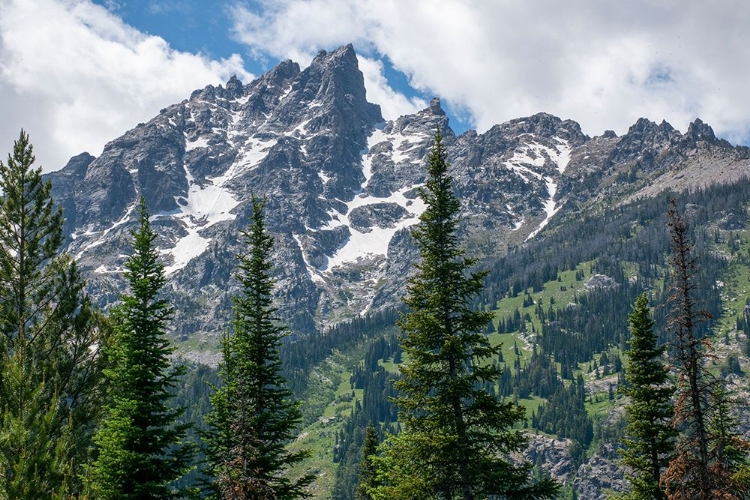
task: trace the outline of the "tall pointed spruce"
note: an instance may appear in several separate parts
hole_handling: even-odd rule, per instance
[[[285,446],[296,438],[301,418],[301,413],[281,373],[280,342],[287,332],[276,320],[272,297],[274,282],[270,274],[273,265],[270,259],[273,246],[273,238],[267,233],[263,213],[263,202],[253,197],[252,221],[248,230],[242,232],[248,253],[239,255],[239,271],[236,276],[242,287],[241,294],[233,298],[234,304],[233,333],[223,339],[223,363],[220,374],[223,384],[212,397],[213,410],[208,419],[209,427],[206,439],[208,445],[209,469],[214,478],[214,486],[219,498],[224,500],[245,499],[274,499],[283,500],[309,497],[305,489],[315,478],[310,474],[297,479],[287,477],[288,469],[308,456],[305,451],[289,452]]]
[[[625,497],[631,500],[650,500],[667,498],[659,480],[674,453],[676,433],[671,421],[674,407],[671,398],[675,388],[669,383],[668,369],[663,358],[665,347],[657,347],[657,337],[653,329],[655,322],[651,319],[647,295],[644,293],[637,298],[629,320],[631,334],[630,348],[627,352],[630,362],[626,375],[627,384],[622,391],[631,399],[625,407],[629,421],[625,430],[623,457],[622,461],[632,472],[628,475],[631,485],[631,492]]]
[[[85,284],[72,258],[65,253],[58,253],[62,243],[62,213],[52,200],[50,183],[42,181],[41,168],[32,169],[35,158],[27,134],[22,130],[6,163],[0,163],[0,498],[37,499],[78,494],[81,487],[78,477],[89,458],[92,430],[98,415],[98,399],[101,395],[102,361],[97,347],[103,343],[98,315],[92,310],[83,290]]]
[[[371,422],[366,429],[365,437],[362,449],[362,457],[359,468],[359,484],[356,493],[357,500],[373,500],[369,492],[377,487],[377,472],[373,458],[377,456],[377,450],[380,440],[374,425]]]
[[[485,272],[469,272],[475,261],[465,257],[456,234],[460,203],[454,194],[442,137],[438,130],[429,156],[426,185],[419,193],[427,208],[412,232],[422,256],[416,273],[409,281],[406,303],[409,311],[400,319],[401,341],[406,360],[400,367],[403,378],[397,382],[399,415],[405,430],[399,435],[388,439],[381,447],[383,456],[379,461],[378,484],[371,493],[376,499],[428,499],[432,498],[473,500],[492,496],[520,498],[550,498],[558,488],[552,480],[531,481],[531,464],[511,461],[507,455],[520,450],[526,441],[524,434],[513,426],[524,419],[524,409],[516,404],[491,395],[483,388],[498,381],[501,370],[489,361],[500,352],[500,346],[491,346],[483,332],[493,313],[473,310],[471,300],[482,291]]]
[[[156,235],[151,228],[145,200],[141,198],[138,212],[140,225],[132,234],[134,238],[134,253],[125,261],[126,277],[129,283],[130,295],[122,295],[120,304],[112,313],[115,330],[115,338],[109,351],[112,367],[106,373],[110,383],[111,403],[107,409],[107,414],[95,439],[99,449],[99,454],[92,471],[94,499],[140,500],[177,498],[182,495],[169,484],[185,475],[191,466],[192,447],[181,444],[188,426],[176,423],[184,409],[171,407],[169,403],[173,396],[171,391],[184,371],[182,367],[172,368],[169,357],[173,350],[166,335],[167,323],[172,315],[172,308],[160,294],[166,279],[154,242]]]

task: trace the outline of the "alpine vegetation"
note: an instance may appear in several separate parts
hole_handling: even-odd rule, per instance
[[[0,162],[0,327],[0,498],[17,499],[61,498],[75,497],[81,492],[84,467],[91,458],[92,431],[98,420],[102,395],[102,358],[100,349],[106,341],[100,318],[93,310],[84,290],[85,283],[73,259],[65,252],[60,252],[63,241],[62,210],[53,203],[50,183],[42,180],[41,167],[33,169],[35,159],[28,135],[22,130],[6,163]]]
[[[491,313],[472,310],[470,299],[482,291],[484,272],[469,272],[476,261],[465,257],[456,233],[460,203],[452,191],[452,180],[448,173],[448,161],[439,130],[427,161],[427,181],[420,194],[426,208],[412,234],[420,251],[421,261],[409,281],[408,294],[404,301],[408,309],[399,322],[402,332],[401,343],[406,359],[399,369],[404,377],[395,384],[399,394],[396,401],[405,430],[383,442],[376,486],[368,492],[374,499],[459,499],[468,500],[511,495],[515,498],[553,498],[559,486],[550,479],[531,481],[531,463],[513,463],[507,455],[521,450],[526,441],[524,433],[513,426],[524,419],[524,409],[515,403],[490,394],[484,388],[484,383],[498,380],[502,371],[488,361],[500,351],[500,346],[492,346],[484,334],[485,327],[492,317]]]
[[[154,242],[157,237],[151,227],[145,201],[141,198],[138,213],[139,226],[133,233],[133,254],[128,257],[125,267],[131,293],[121,295],[121,303],[110,315],[114,330],[113,338],[107,350],[110,365],[105,373],[109,382],[105,416],[95,437],[98,453],[92,468],[92,497],[98,499],[154,499],[181,498],[185,492],[177,490],[172,483],[186,474],[192,466],[193,447],[182,442],[189,425],[177,422],[185,408],[174,408],[169,404],[174,395],[172,391],[185,367],[173,367],[169,356],[174,350],[166,333],[167,324],[172,314],[172,308],[160,294],[166,279]]]
[[[190,498],[346,500],[556,498],[562,500],[743,498],[750,490],[748,401],[750,397],[750,148],[729,144],[698,118],[683,131],[642,118],[621,134],[586,135],[575,121],[540,113],[456,135],[437,96],[417,112],[387,121],[369,100],[353,46],[318,53],[306,68],[287,60],[252,81],[205,86],[108,143],[97,158],[84,152],[45,176],[36,168],[29,139],[23,131],[6,162],[0,162],[0,499]]]
[[[210,474],[213,478],[213,489],[219,499],[271,499],[288,500],[308,497],[305,488],[314,480],[314,476],[307,474],[297,479],[291,479],[284,473],[292,466],[303,460],[308,455],[305,451],[289,452],[285,446],[296,437],[301,418],[300,410],[281,373],[280,342],[286,334],[285,328],[277,322],[271,296],[274,283],[270,273],[273,266],[270,257],[273,247],[273,238],[267,233],[263,213],[264,202],[253,197],[251,224],[242,234],[247,251],[239,256],[237,278],[241,285],[241,293],[234,297],[234,316],[231,333],[222,338],[223,362],[220,373],[223,384],[211,398],[213,409],[208,416],[209,429],[205,437]]]

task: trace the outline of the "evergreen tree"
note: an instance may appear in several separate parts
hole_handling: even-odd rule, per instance
[[[173,351],[165,332],[173,311],[167,301],[160,296],[166,277],[154,243],[156,235],[151,228],[145,200],[141,198],[138,213],[138,228],[132,232],[134,240],[134,252],[127,260],[125,265],[130,294],[121,295],[121,304],[111,312],[115,330],[112,346],[108,351],[113,366],[106,372],[110,385],[111,402],[108,407],[106,416],[95,438],[100,453],[92,469],[94,497],[98,499],[136,500],[178,498],[183,494],[170,484],[184,475],[190,468],[193,449],[181,443],[189,426],[176,423],[185,409],[171,407],[170,402],[179,378],[184,372],[184,367],[171,367],[170,355]]]
[[[698,309],[696,297],[698,269],[687,222],[677,211],[676,202],[672,198],[668,212],[668,222],[671,239],[671,260],[672,282],[670,287],[668,329],[671,336],[672,352],[678,373],[677,396],[674,412],[674,421],[680,432],[675,455],[661,479],[666,488],[667,497],[671,500],[705,500],[720,498],[728,500],[746,498],[749,486],[737,474],[737,456],[728,456],[722,443],[732,434],[726,426],[728,413],[723,411],[725,403],[721,385],[705,367],[710,343],[700,330],[701,323],[710,318],[708,313]],[[720,421],[723,434],[712,432],[712,422],[716,424]]]
[[[750,449],[750,442],[737,432],[738,424],[736,416],[732,414],[732,408],[740,407],[741,403],[733,400],[727,392],[723,384],[719,383],[713,393],[713,409],[709,426],[709,430],[712,437],[709,453],[711,457],[721,457],[721,460],[716,463],[712,471],[715,476],[728,478],[732,487],[736,489],[733,493],[739,495],[744,492],[746,496],[740,498],[747,498],[750,491],[750,465],[748,461],[748,453]]]
[[[103,360],[97,347],[105,343],[103,326],[84,293],[84,282],[72,258],[65,253],[58,253],[63,241],[62,231],[63,221],[61,209],[55,207],[51,195],[51,184],[43,181],[40,168],[32,169],[35,158],[27,134],[22,131],[7,162],[0,164],[0,498],[41,499],[78,494],[81,487],[78,477],[89,458],[92,430],[97,418],[102,379],[101,373]]]
[[[632,488],[630,493],[626,498],[633,500],[649,500],[667,498],[660,484],[661,474],[666,468],[674,452],[676,431],[672,425],[673,403],[671,399],[674,389],[669,382],[668,369],[662,359],[665,348],[657,346],[657,337],[654,331],[654,322],[651,317],[646,292],[639,296],[629,317],[631,335],[630,348],[627,353],[631,363],[625,376],[627,384],[622,390],[631,399],[625,406],[628,418],[624,439],[623,462],[632,472],[628,475]]]
[[[377,450],[380,440],[372,422],[366,429],[365,439],[362,450],[362,458],[359,470],[359,485],[357,489],[357,500],[373,500],[369,492],[376,488],[376,470],[373,458],[377,455]]]
[[[241,295],[234,297],[233,334],[223,338],[223,365],[220,373],[223,384],[212,397],[213,410],[208,420],[209,428],[206,438],[208,445],[209,468],[214,478],[214,487],[220,499],[292,499],[309,497],[305,489],[315,478],[310,474],[294,480],[285,475],[291,467],[309,455],[304,451],[290,452],[284,447],[296,437],[296,432],[301,420],[301,413],[281,373],[280,342],[287,332],[277,322],[271,296],[274,282],[270,274],[273,265],[270,259],[274,239],[267,233],[263,215],[263,202],[253,198],[252,221],[248,230],[242,233],[248,252],[239,256],[239,271],[236,276],[242,287]]]
[[[526,441],[525,436],[512,426],[524,419],[524,408],[496,397],[483,390],[486,383],[494,384],[499,378],[502,370],[491,362],[500,353],[500,346],[491,346],[483,332],[493,313],[473,310],[472,301],[483,289],[484,272],[469,272],[475,261],[465,257],[456,235],[460,203],[454,194],[442,137],[438,131],[429,157],[426,186],[419,191],[426,208],[413,232],[421,257],[416,273],[409,281],[406,302],[408,311],[399,322],[403,334],[400,340],[407,360],[400,368],[403,378],[397,382],[399,417],[405,428],[401,435],[389,439],[383,446],[383,458],[379,461],[378,486],[371,492],[374,498],[387,499],[411,498],[474,499],[513,494],[514,498],[551,497],[558,489],[552,481],[531,482],[531,464],[511,462],[506,455],[520,450]]]

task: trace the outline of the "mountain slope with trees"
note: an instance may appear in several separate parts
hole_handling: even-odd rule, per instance
[[[481,367],[498,376],[480,382],[482,392],[526,409],[516,428],[531,438],[524,457],[536,466],[534,479],[547,472],[563,482],[563,498],[600,498],[630,489],[618,450],[627,442],[626,395],[617,389],[627,381],[630,359],[623,354],[630,346],[628,311],[642,293],[650,294],[658,346],[672,341],[667,303],[672,276],[666,212],[671,197],[688,222],[693,254],[700,264],[694,296],[712,319],[695,325],[695,338],[712,344],[702,369],[725,380],[727,393],[718,392],[707,430],[725,436],[709,447],[709,454],[730,450],[728,471],[743,473],[741,436],[750,426],[740,413],[747,401],[750,247],[748,224],[750,151],[717,138],[709,126],[697,120],[684,132],[642,118],[620,137],[610,133],[588,138],[576,123],[542,113],[498,125],[482,133],[453,134],[438,99],[420,112],[384,123],[377,107],[368,101],[352,47],[320,53],[306,70],[288,60],[248,85],[232,79],[225,86],[207,87],[109,143],[100,157],[77,156],[61,171],[49,174],[53,198],[63,206],[64,223],[44,201],[53,229],[39,243],[45,256],[28,265],[52,272],[76,299],[38,301],[73,311],[45,324],[106,343],[107,326],[91,306],[112,310],[128,283],[124,275],[130,231],[138,226],[139,201],[143,195],[165,271],[164,298],[175,308],[170,336],[182,357],[217,362],[220,340],[232,315],[232,298],[242,292],[242,282],[233,275],[244,246],[241,233],[253,213],[248,191],[267,196],[267,229],[277,242],[268,259],[275,263],[273,301],[291,334],[280,347],[281,372],[301,406],[299,437],[287,445],[291,453],[309,449],[309,457],[294,468],[290,477],[316,476],[308,491],[316,498],[352,499],[358,487],[362,449],[370,422],[378,434],[398,433],[404,427],[392,402],[405,355],[397,339],[400,302],[421,253],[411,230],[428,207],[417,194],[428,178],[424,165],[436,127],[442,131],[458,206],[456,233],[465,244],[466,255],[488,272],[468,309],[493,319],[478,334],[496,349]],[[60,436],[58,448],[38,447],[56,490],[79,489],[89,447],[76,447],[75,474],[66,466],[71,442],[87,443],[94,426],[82,424],[81,436],[66,436],[60,394],[45,383],[21,387],[36,415]],[[211,368],[201,367],[173,386],[175,407],[189,406],[183,421],[201,424],[208,407],[205,380],[218,380]],[[13,196],[28,189],[49,198],[39,179],[31,175],[21,190],[3,186],[3,203],[17,209]],[[5,431],[15,444],[24,429],[8,406]],[[37,369],[7,362],[4,382],[28,381],[21,370]],[[8,269],[16,265],[12,230],[3,241]],[[87,374],[101,373],[100,358],[86,358]],[[72,259],[52,257],[61,243]],[[82,276],[88,280],[88,297],[81,293]],[[5,349],[6,361],[22,351]],[[76,351],[89,356],[100,352],[89,348]],[[14,282],[8,271],[1,286]]]
[[[186,342],[183,352],[219,352],[220,326],[231,319],[231,298],[241,287],[231,276],[241,244],[238,235],[251,211],[248,192],[267,197],[268,228],[277,241],[274,259],[285,263],[276,270],[278,311],[293,335],[320,333],[341,322],[366,313],[397,307],[418,252],[408,231],[424,208],[415,191],[425,180],[424,162],[435,130],[441,128],[461,209],[458,229],[473,257],[495,259],[568,219],[575,220],[627,201],[656,196],[666,189],[693,189],[740,180],[750,167],[750,151],[717,138],[709,126],[697,119],[684,134],[666,124],[640,119],[623,135],[585,136],[576,122],[541,113],[499,124],[482,133],[454,134],[438,98],[422,111],[384,122],[377,105],[370,103],[352,46],[318,54],[307,69],[286,60],[254,81],[244,84],[233,78],[221,87],[207,86],[109,143],[97,159],[85,154],[72,158],[66,167],[50,174],[55,199],[65,208],[65,247],[76,257],[102,307],[112,303],[123,288],[121,252],[141,194],[153,216],[170,284],[170,299],[175,308],[175,334]]]

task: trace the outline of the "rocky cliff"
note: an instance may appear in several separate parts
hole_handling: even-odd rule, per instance
[[[424,161],[436,129],[445,136],[456,191],[463,203],[462,233],[472,254],[491,258],[554,227],[558,220],[637,196],[651,196],[665,189],[728,182],[748,173],[750,152],[717,138],[709,126],[696,119],[684,135],[663,121],[660,125],[641,118],[622,138],[609,131],[598,138],[585,136],[577,123],[542,113],[497,125],[481,134],[472,130],[456,137],[437,98],[423,111],[385,122],[378,106],[367,101],[363,78],[351,45],[320,53],[305,70],[288,60],[246,85],[234,78],[221,87],[208,86],[109,143],[99,158],[82,153],[52,175],[55,196],[65,209],[68,250],[78,259],[103,307],[115,300],[122,286],[122,268],[137,201],[143,195],[150,210],[169,278],[170,296],[176,308],[175,334],[210,347],[224,330],[235,285],[232,277],[241,229],[246,225],[251,195],[265,197],[269,228],[276,238],[277,290],[282,316],[294,334],[316,332],[346,318],[397,304],[416,253],[408,232],[424,208],[417,194],[424,177]]]

